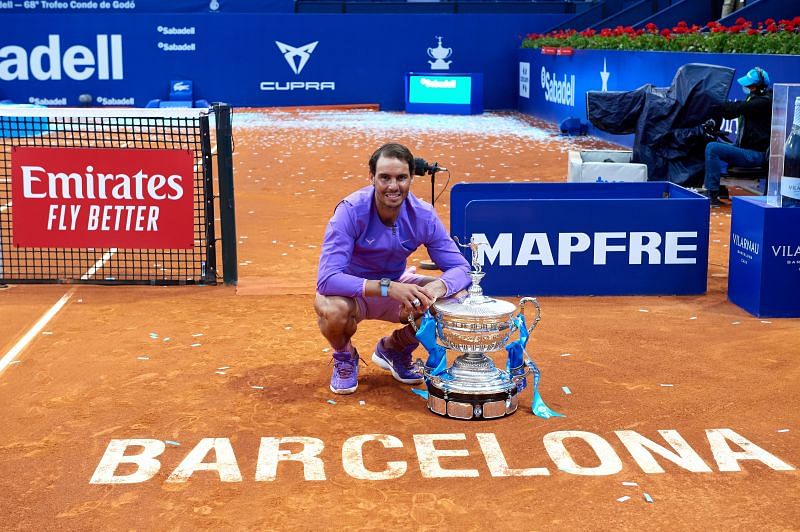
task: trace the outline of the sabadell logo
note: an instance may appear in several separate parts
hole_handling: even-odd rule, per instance
[[[50,34],[46,44],[38,45],[29,50],[19,45],[7,45],[0,48],[0,81],[23,81],[33,79],[42,81],[53,80],[60,80],[64,77],[78,81],[86,80],[94,76],[100,80],[123,80],[123,55],[122,36],[117,34],[108,35],[102,34],[96,35],[93,49],[83,44],[77,44],[64,48],[60,35]]]

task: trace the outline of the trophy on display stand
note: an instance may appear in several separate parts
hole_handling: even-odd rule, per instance
[[[533,374],[533,393],[532,410],[535,415],[545,418],[562,415],[549,409],[538,394],[539,370],[525,351],[528,338],[540,320],[540,306],[536,298],[524,297],[519,300],[519,313],[515,304],[485,296],[480,283],[485,274],[479,262],[478,244],[473,237],[468,245],[457,244],[472,251],[472,284],[465,295],[436,301],[421,319],[416,335],[429,354],[427,361],[417,360],[417,364],[424,376],[427,387],[427,406],[434,413],[455,419],[472,420],[500,418],[514,413],[518,408],[520,392],[526,388],[528,375]],[[487,353],[504,349],[509,353],[505,370],[497,367]],[[527,327],[524,312],[527,304],[534,305],[535,314],[532,324]],[[447,365],[446,348],[462,353],[448,369]],[[511,335],[519,330],[519,339],[509,343]],[[413,317],[408,319],[414,325]]]

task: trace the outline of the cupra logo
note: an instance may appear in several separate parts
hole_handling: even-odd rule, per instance
[[[298,47],[294,47],[278,41],[275,41],[276,44],[291,68],[295,74],[300,74],[310,57],[318,43],[317,41]]]

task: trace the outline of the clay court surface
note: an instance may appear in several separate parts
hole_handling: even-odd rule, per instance
[[[396,529],[507,530],[800,530],[800,319],[757,319],[726,300],[730,207],[712,210],[708,294],[695,297],[541,297],[543,318],[528,347],[542,371],[541,393],[549,406],[567,416],[546,420],[531,415],[528,388],[515,415],[495,421],[465,422],[429,414],[423,400],[374,365],[362,366],[359,389],[353,396],[335,396],[329,392],[330,351],[317,329],[312,307],[319,245],[326,222],[341,197],[367,183],[366,159],[377,146],[392,139],[406,144],[418,155],[452,169],[453,181],[564,181],[569,146],[602,147],[600,141],[563,141],[511,116],[489,115],[461,130],[456,119],[416,119],[382,113],[375,126],[364,113],[270,112],[235,117],[235,175],[240,287],[132,287],[17,285],[0,293],[0,358],[66,293],[72,292],[66,305],[0,375],[0,528],[15,530],[194,530]],[[134,484],[89,484],[112,439],[148,439],[167,441],[154,477]],[[578,430],[606,440],[622,464],[618,473],[586,475],[560,470],[543,445],[546,434]],[[261,437],[320,439],[324,479],[306,480],[300,461],[280,461],[274,480],[255,480]],[[629,430],[669,448],[659,430],[675,430],[707,465],[707,472],[692,472],[653,452],[664,473],[645,472],[614,432]],[[166,480],[203,438],[227,438],[242,480],[223,483],[216,471],[197,471],[180,483]],[[403,462],[407,469],[395,479],[361,480],[349,475],[341,448],[350,437],[371,434],[391,435],[403,444],[390,449],[373,440],[362,447],[365,470],[384,472],[389,462]],[[731,454],[744,453],[735,471],[722,471],[705,431],[712,429],[730,429],[791,468],[781,471],[729,441]],[[479,445],[479,434],[493,434],[510,469],[546,468],[548,475],[498,476]],[[443,435],[434,447],[462,454],[438,459],[439,465],[457,476],[433,479],[414,444],[428,435]],[[367,358],[389,324],[365,323],[353,342]],[[574,437],[564,443],[574,461],[585,469],[601,463],[586,441]],[[430,178],[417,177],[411,191],[429,200]],[[447,226],[449,187],[435,204]],[[285,442],[285,452],[299,452],[301,444]],[[130,474],[136,467],[122,464],[115,474]],[[438,175],[439,191],[447,178]],[[212,450],[204,462],[216,461]]]

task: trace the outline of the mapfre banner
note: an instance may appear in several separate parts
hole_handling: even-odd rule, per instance
[[[194,243],[193,228],[193,153],[189,150],[168,150],[32,147],[12,147],[13,245],[20,247],[47,247],[70,248],[101,247],[152,249],[191,249]]]

